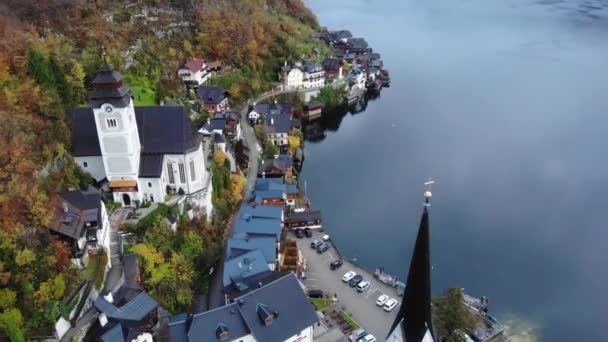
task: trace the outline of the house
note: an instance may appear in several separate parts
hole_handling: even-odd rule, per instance
[[[304,89],[313,88],[322,88],[325,84],[325,72],[322,65],[309,61],[290,63],[286,61],[281,69],[280,79],[282,80],[284,88],[285,90],[304,88]]]
[[[220,112],[214,112],[211,116],[199,131],[202,134],[208,136],[213,133],[217,133],[225,135],[229,139],[233,141],[241,139],[242,137],[240,125],[240,113],[236,111],[224,111]]]
[[[156,106],[134,107],[130,88],[123,82],[122,75],[116,71],[106,62],[102,69],[93,81],[93,89],[89,94],[89,107],[68,110],[68,117],[71,124],[72,136],[72,153],[75,161],[97,181],[107,179],[113,200],[125,206],[134,206],[136,201],[164,202],[165,195],[178,193],[181,188],[187,199],[195,206],[207,209],[207,215],[211,215],[211,196],[210,177],[204,156],[200,135],[192,129],[190,119],[185,109],[180,106]]]
[[[305,110],[304,114],[302,119],[306,119],[310,120],[315,119],[321,117],[322,111],[322,106],[320,102],[312,102],[307,104],[306,103]]]
[[[276,115],[281,114],[290,118],[292,114],[292,107],[290,103],[276,102],[269,104],[261,104],[253,105],[248,115],[248,118],[251,124],[255,124],[260,123],[261,119],[265,118],[271,115]]]
[[[296,184],[284,184],[280,178],[258,178],[254,187],[253,195],[250,203],[254,203],[258,205],[267,206],[293,206],[299,194]]]
[[[223,277],[223,286],[225,294],[235,290],[240,291],[247,290],[250,286],[248,280],[255,276],[266,275],[272,271],[269,267],[265,258],[259,250],[255,249],[230,259],[224,262]]]
[[[291,122],[290,117],[282,113],[272,113],[266,116],[265,115],[264,125],[264,129],[268,142],[269,142],[277,146],[288,146],[289,144],[288,136],[291,130]]]
[[[226,243],[226,259],[228,260],[242,255],[251,251],[257,250],[261,252],[270,270],[274,271],[276,267],[277,249],[278,246],[276,240],[273,236],[259,236],[254,234],[242,233],[238,233],[229,238]]]
[[[347,39],[352,38],[352,33],[348,30],[340,30],[336,31],[332,31],[328,32],[328,37],[330,42],[334,42]]]
[[[110,250],[110,239],[111,229],[107,213],[99,191],[90,186],[84,191],[69,191],[56,194],[53,199],[55,209],[53,215],[50,225],[51,232],[57,235],[63,240],[68,242],[71,248],[73,258],[79,258],[85,255],[89,251],[96,251],[102,247],[109,256]],[[111,267],[111,262],[108,258],[109,262],[108,267]]]
[[[222,66],[221,62],[216,60],[217,61],[213,61],[207,64],[207,68],[209,72],[221,72],[222,68]]]
[[[325,75],[329,78],[338,79],[342,79],[343,75],[343,71],[342,64],[341,60],[337,58],[325,58],[325,59],[322,64],[323,68],[325,71]]]
[[[309,210],[311,211],[295,212],[290,212],[286,214],[285,225],[286,228],[310,228],[314,229],[322,227],[322,221],[321,212],[319,211]]]
[[[287,181],[291,180],[294,176],[293,165],[293,160],[279,159],[276,158],[274,159],[261,160],[260,165],[258,169],[258,177],[263,178],[283,178]]]
[[[348,38],[347,40],[348,50],[350,53],[354,53],[358,55],[367,53],[368,51],[368,44],[364,38]]]
[[[215,86],[202,86],[197,89],[197,96],[203,103],[203,108],[211,112],[219,111],[223,111],[229,109],[228,97],[227,93],[223,88]]]
[[[234,341],[261,342],[274,341],[307,342],[313,341],[313,335],[314,327],[319,320],[315,310],[303,291],[302,286],[293,273],[290,272],[275,280],[261,286],[236,299],[235,302],[222,307],[190,316],[183,314],[174,316],[170,319],[169,328],[170,342],[217,341]]]
[[[95,307],[99,313],[99,321],[103,331],[101,337],[101,341],[106,342],[153,342],[152,335],[158,323],[158,303],[143,290],[131,298],[123,298],[115,301],[112,294],[98,296],[94,303]]]
[[[209,78],[210,74],[208,73],[207,66],[205,60],[197,58],[193,58],[182,66],[178,71],[178,76],[183,80],[186,85],[191,85],[197,87],[206,83]]]
[[[303,77],[302,88],[322,88],[325,84],[325,70],[321,64],[308,61],[304,61],[302,65],[304,73],[303,72]]]
[[[234,228],[235,234],[248,234],[251,236],[267,236],[274,237],[278,243],[281,238],[281,229],[283,218],[283,212],[282,208],[265,206],[252,206],[244,204],[240,207],[239,217],[236,222]]]
[[[281,69],[280,79],[282,80],[283,86],[285,90],[298,89],[303,87],[304,73],[302,67],[300,63],[289,64],[286,60]]]

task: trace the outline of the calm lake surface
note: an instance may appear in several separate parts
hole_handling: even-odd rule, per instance
[[[555,341],[606,341],[608,324],[608,133],[608,1],[511,0],[419,1],[311,0],[306,3],[316,13],[321,24],[331,29],[350,29],[355,36],[365,37],[391,72],[392,84],[359,113],[323,119],[307,143],[303,177],[314,206],[323,210],[325,228],[346,255],[373,269],[383,264],[388,272],[406,276],[422,206],[423,182],[430,176],[436,180],[431,215],[433,290],[437,295],[450,285],[463,286],[469,294],[490,297],[490,311],[519,331],[532,329],[530,340]]]

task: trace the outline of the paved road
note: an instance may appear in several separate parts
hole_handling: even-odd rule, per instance
[[[331,271],[329,265],[338,255],[333,247],[323,254],[319,254],[314,250],[310,248],[310,242],[321,237],[322,233],[315,233],[312,238],[297,239],[294,234],[288,237],[297,240],[299,249],[303,252],[307,263],[306,278],[303,282],[310,289],[319,289],[330,294],[337,293],[338,299],[337,309],[343,309],[348,313],[365,329],[380,341],[384,341],[390,327],[395,318],[399,306],[389,313],[376,306],[375,302],[382,293],[397,299],[400,303],[401,298],[397,296],[396,289],[390,287],[375,279],[372,274],[346,261],[342,267],[336,271]],[[371,287],[366,291],[362,293],[357,292],[354,288],[350,288],[347,283],[342,282],[341,278],[347,272],[351,270],[363,275],[364,279],[371,282]]]

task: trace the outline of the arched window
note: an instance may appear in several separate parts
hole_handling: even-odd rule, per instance
[[[180,182],[182,183],[186,183],[185,172],[184,165],[182,161],[179,161],[178,168],[179,166],[179,170]]]
[[[196,179],[195,173],[195,169],[194,160],[192,159],[190,159],[190,169],[191,177],[191,181],[195,181]]]
[[[175,183],[174,177],[174,173],[173,169],[172,162],[168,162],[167,167],[168,175],[169,179],[169,183]]]

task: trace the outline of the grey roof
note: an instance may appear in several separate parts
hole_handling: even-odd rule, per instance
[[[246,279],[259,274],[270,272],[270,269],[263,254],[258,250],[256,249],[226,261],[224,264],[223,283],[224,288],[233,287],[239,290],[245,290],[250,287],[244,282]]]
[[[251,292],[237,299],[237,306],[251,332],[258,341],[283,341],[292,336],[300,332],[305,328],[313,325],[318,322],[318,317],[314,309],[308,299],[305,295],[299,282],[293,273],[289,274],[278,280]],[[259,311],[260,305],[264,305],[272,316],[273,314],[272,323],[266,325],[262,322]]]
[[[78,239],[82,236],[85,226],[94,227],[98,227],[101,220],[101,197],[98,190],[90,186],[86,191],[70,191],[59,193],[59,200],[56,204],[55,215],[49,227],[54,231],[74,239]]]
[[[97,309],[104,313],[109,317],[121,321],[132,321],[137,322],[142,320],[149,314],[158,307],[158,303],[145,292],[141,292],[134,298],[118,309],[113,303],[108,302],[103,296],[97,297],[94,304]]]
[[[175,340],[171,339],[171,341],[188,341],[192,342],[199,341],[218,341],[216,334],[216,329],[220,323],[226,326],[229,334],[227,340],[236,340],[250,334],[250,331],[238,310],[236,303],[194,315],[192,321],[188,334],[189,340]]]
[[[299,159],[297,160],[302,161],[303,157],[303,150],[299,147],[298,147],[295,152],[294,159]]]
[[[265,104],[258,104],[253,107],[255,111],[265,116],[271,114],[276,114],[280,113],[287,116],[291,116],[292,107],[290,103],[277,102],[279,103]]]
[[[306,104],[306,110],[311,110],[319,108],[323,107],[321,106],[323,105],[319,102],[313,102]]]
[[[168,323],[169,331],[169,341],[175,342],[188,341],[187,334],[187,326],[186,322],[189,316],[185,313],[181,313],[183,314],[178,314],[170,317],[169,324]]]
[[[125,336],[123,328],[121,324],[117,324],[101,336],[101,340],[104,342],[121,342],[125,341]]]
[[[226,92],[223,88],[215,86],[202,86],[197,89],[197,96],[206,104],[219,104],[226,96]]]
[[[157,178],[161,176],[162,170],[163,154],[151,154],[147,155],[143,154],[140,157],[140,163],[139,176],[142,177]]]
[[[223,135],[221,134],[216,134],[218,133],[214,134],[214,141],[216,144],[225,143],[226,141]]]
[[[335,40],[351,38],[352,36],[351,32],[348,30],[340,30],[336,31],[332,31],[328,32],[328,37],[329,35],[330,40],[335,41]]]
[[[308,221],[322,220],[321,212],[319,211],[306,211],[304,212],[292,212],[287,214],[285,219],[285,223],[294,223]]]
[[[349,50],[350,49],[356,49],[358,50],[367,49],[368,45],[368,44],[364,38],[349,38],[347,41]]]
[[[273,281],[240,297],[234,303],[212,310],[194,315],[186,338],[182,332],[188,328],[188,321],[184,315],[172,318],[169,324],[171,342],[217,341],[217,331],[220,324],[229,332],[228,340],[236,340],[251,333],[257,341],[283,341],[318,322],[318,317],[314,309],[304,293],[300,284],[293,273],[289,273]],[[266,325],[262,322],[261,318],[272,316],[272,322]]]
[[[137,255],[133,253],[124,255],[123,260],[123,264],[124,284],[122,285],[129,287],[129,288],[142,289],[139,283],[139,279],[140,275],[139,266],[138,262]]]
[[[147,107],[135,107],[135,111],[140,141],[142,148],[142,154],[181,154],[198,147],[200,140],[199,135],[193,131],[189,117],[183,107],[165,106],[151,106]],[[95,122],[95,118],[91,108],[76,108],[68,111],[68,115],[72,129],[72,155],[77,156],[97,156],[101,155]]]
[[[272,114],[266,115],[264,122],[264,126],[267,133],[289,133],[291,129],[291,124],[290,117],[282,113],[277,114]]]
[[[227,258],[230,259],[237,257],[254,250],[259,250],[262,254],[267,264],[275,263],[276,259],[276,238],[272,236],[260,236],[250,235],[246,233],[238,233],[226,241]]]
[[[382,56],[378,53],[370,53],[369,56],[370,59],[373,60],[380,59],[381,57]]]
[[[304,71],[310,73],[319,72],[323,70],[323,66],[320,64],[309,61],[304,61],[303,63],[303,67]]]
[[[339,69],[342,65],[341,61],[337,58],[325,58],[325,59],[323,62],[323,68],[326,70],[339,70]]]
[[[263,172],[268,172],[272,171],[273,168],[278,168],[282,173],[286,173],[287,169],[293,166],[293,161],[291,160],[279,159],[267,159],[261,161],[259,166],[258,173],[260,174]]]

